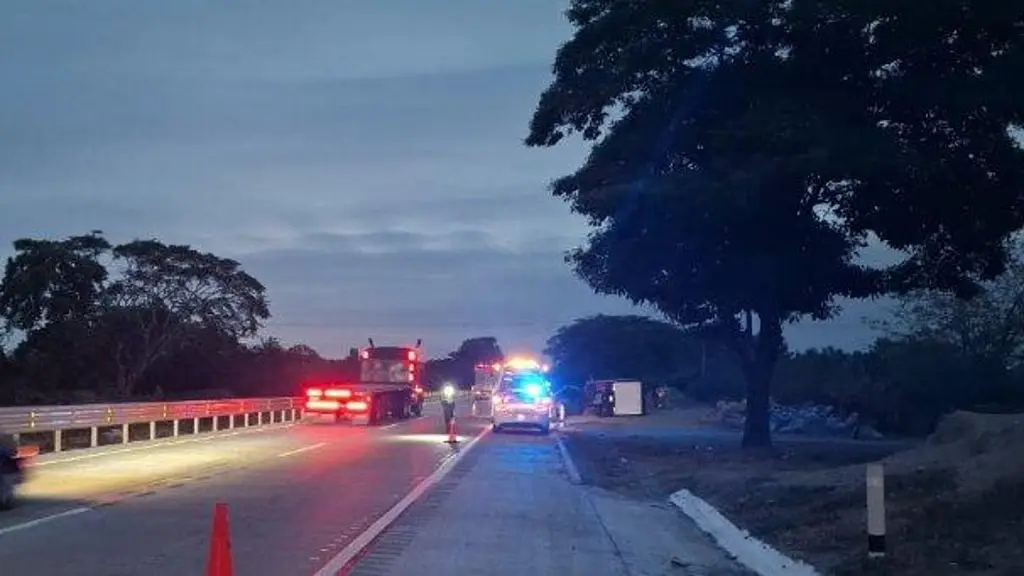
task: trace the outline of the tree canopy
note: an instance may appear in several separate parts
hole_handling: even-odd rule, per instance
[[[431,360],[427,367],[427,377],[432,387],[439,387],[443,382],[452,381],[462,388],[469,388],[474,383],[474,367],[480,364],[488,364],[504,361],[504,354],[497,339],[491,336],[469,338],[463,341],[457,349],[444,357]]]
[[[1008,4],[940,2],[922,19],[918,4],[824,0],[784,3],[735,3],[666,1],[573,0],[568,15],[576,35],[557,52],[552,85],[541,95],[526,144],[551,147],[573,132],[596,142],[582,168],[554,183],[552,189],[595,227],[586,246],[568,256],[575,272],[596,290],[653,305],[676,322],[716,334],[738,354],[747,382],[748,415],[743,444],[770,445],[768,414],[772,374],[783,349],[782,324],[804,317],[827,318],[835,312],[835,296],[860,297],[924,287],[971,293],[978,281],[998,275],[1005,263],[1007,238],[1024,224],[1019,195],[1024,179],[1024,158],[1007,131],[1022,120],[1024,81],[1012,72],[1022,62],[1021,17]],[[907,252],[908,259],[882,271],[860,265],[854,257],[871,236]]]
[[[700,343],[693,337],[671,324],[648,317],[631,315],[621,316],[598,315],[580,319],[560,328],[549,338],[544,352],[552,361],[552,369],[558,382],[564,385],[578,385],[589,379],[638,378],[645,382],[681,381],[693,376],[700,364],[701,356]]]
[[[270,314],[263,285],[242,270],[238,262],[196,250],[188,246],[168,245],[155,240],[137,240],[113,247],[99,232],[58,241],[23,239],[14,242],[15,255],[8,259],[0,289],[0,315],[10,328],[26,332],[27,353],[49,355],[65,349],[68,358],[77,353],[82,362],[95,362],[117,396],[130,397],[149,368],[170,354],[200,340],[209,345],[211,334],[233,341],[253,336]],[[32,363],[41,370],[43,362]]]
[[[147,238],[114,245],[99,231],[58,240],[28,238],[16,240],[0,281],[0,344],[13,344],[0,347],[0,404],[79,403],[111,400],[284,395],[294,395],[302,383],[330,381],[354,381],[360,375],[358,348],[352,348],[347,358],[326,359],[304,343],[287,347],[274,337],[259,337],[262,323],[271,316],[264,286],[236,261],[190,247]],[[454,380],[467,387],[472,384],[474,365],[502,360],[504,355],[495,336],[466,338],[454,352],[426,362],[428,385]]]

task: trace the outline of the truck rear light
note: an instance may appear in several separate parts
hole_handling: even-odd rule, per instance
[[[315,398],[323,396],[323,390],[319,388],[310,388],[306,390],[306,395],[311,398]]]
[[[341,405],[338,401],[334,400],[311,399],[306,402],[306,409],[314,411],[323,411],[334,412],[340,409]]]
[[[369,408],[369,404],[366,402],[357,400],[353,400],[346,403],[345,407],[347,411],[354,412],[366,412]]]
[[[324,394],[329,398],[347,399],[352,397],[352,390],[341,388],[343,389],[327,389]]]

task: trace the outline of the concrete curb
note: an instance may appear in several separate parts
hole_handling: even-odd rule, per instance
[[[582,484],[582,477],[569,451],[561,434],[556,434],[555,437],[558,449],[564,463],[571,482],[574,484]]]
[[[817,570],[805,563],[788,557],[734,524],[710,504],[685,489],[673,493],[669,500],[698,525],[700,529],[712,537],[722,549],[733,555],[740,563],[761,576],[821,576]]]

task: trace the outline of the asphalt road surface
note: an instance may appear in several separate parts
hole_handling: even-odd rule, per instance
[[[248,576],[307,576],[317,571],[454,453],[443,436],[439,405],[427,405],[424,417],[373,428],[334,424],[299,423],[293,426],[254,429],[93,454],[75,453],[37,465],[22,492],[24,498],[18,509],[0,513],[0,574],[7,576],[47,575],[148,576],[200,574],[204,572],[214,504],[222,501],[229,505],[235,573]],[[459,434],[463,443],[486,429],[483,419],[461,418]],[[469,405],[459,407],[460,414],[469,414]]]

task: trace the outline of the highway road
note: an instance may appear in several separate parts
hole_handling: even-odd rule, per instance
[[[229,505],[235,573],[251,576],[309,576],[329,561],[454,453],[441,433],[440,407],[431,404],[422,418],[370,428],[336,424],[301,423],[291,426],[237,431],[217,436],[133,447],[102,453],[73,453],[40,463],[22,492],[25,499],[16,510],[0,513],[0,571],[4,576],[39,575],[148,576],[202,574],[205,568],[214,503],[225,502]],[[459,432],[463,445],[486,429],[484,421],[461,418]],[[458,412],[468,414],[468,404]]]

